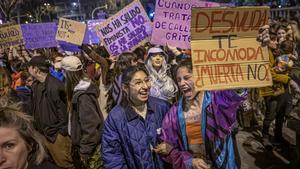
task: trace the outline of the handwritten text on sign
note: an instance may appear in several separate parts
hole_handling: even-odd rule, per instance
[[[57,27],[55,23],[37,23],[35,24],[22,24],[21,26],[25,44],[26,49],[32,49],[45,48],[56,47],[57,45],[57,41],[56,43],[55,37],[57,29]]]
[[[23,44],[23,37],[20,25],[14,25],[12,26],[1,27],[0,30],[0,48],[9,48],[10,46],[14,46],[18,45]]]
[[[58,40],[68,42],[79,46],[82,44],[85,33],[86,27],[86,25],[82,23],[75,21],[63,18],[60,18],[59,20],[59,24],[56,36],[56,40]]]
[[[151,43],[161,45],[166,45],[167,43],[172,46],[178,47],[184,49],[190,49],[190,43],[191,37],[190,33],[191,11],[192,7],[216,7],[221,6],[217,3],[194,0],[156,0],[155,13],[153,25],[153,31],[151,39]]]
[[[259,28],[267,23],[269,10],[265,7],[251,8],[225,8],[224,9],[210,8],[203,9],[196,8],[192,10],[192,27],[191,31],[192,39],[191,43],[193,64],[193,75],[195,79],[196,87],[200,90],[217,90],[222,89],[258,87],[268,86],[272,84],[272,79],[269,68],[269,57],[267,48],[260,45],[256,40],[257,33]]]
[[[150,21],[140,2],[138,1],[133,1],[132,3],[109,19],[105,22],[100,25],[101,26],[96,26],[97,32],[107,49],[110,54],[117,56],[124,52],[131,51],[133,50],[147,38],[148,38],[151,33],[151,26]]]

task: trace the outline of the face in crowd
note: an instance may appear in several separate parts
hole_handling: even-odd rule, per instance
[[[195,86],[193,79],[192,73],[190,69],[188,67],[184,66],[180,67],[179,67],[176,73],[176,80],[179,88],[184,97],[189,100],[193,99],[196,93]]]
[[[38,69],[36,67],[30,66],[28,67],[28,71],[32,77],[36,77],[38,73]]]
[[[27,162],[30,146],[26,145],[25,141],[24,140],[20,135],[16,128],[14,128],[0,127],[0,169],[26,169],[28,164]]]
[[[64,57],[61,57],[59,56],[55,58],[53,64],[53,65],[56,70],[60,70],[61,68],[61,62],[63,58]]]
[[[132,78],[129,83],[124,89],[127,94],[129,100],[135,105],[141,105],[146,103],[148,99],[151,85],[151,81],[148,76],[144,71],[137,71],[137,72],[133,74]]]
[[[27,86],[32,86],[33,82],[33,78],[34,77],[30,76],[26,79],[25,84]]]
[[[162,66],[164,59],[164,57],[162,53],[156,53],[152,55],[150,59],[152,60],[150,60],[154,69],[159,70]]]
[[[268,45],[268,47],[270,47],[272,49],[276,49],[278,45],[278,42],[276,38],[272,39],[270,39],[270,41]]]
[[[277,38],[279,43],[284,41],[285,39],[286,41],[286,33],[287,35],[286,30],[282,29],[279,29],[277,32]]]

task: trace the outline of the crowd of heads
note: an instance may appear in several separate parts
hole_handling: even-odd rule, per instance
[[[65,87],[69,110],[71,105],[74,89],[82,79],[89,79],[98,84],[101,83],[99,77],[108,74],[105,80],[110,83],[105,84],[108,90],[113,90],[113,83],[119,80],[119,91],[115,94],[123,94],[120,97],[120,102],[114,97],[109,98],[114,100],[115,104],[121,103],[121,105],[137,105],[144,104],[150,96],[159,98],[174,104],[180,95],[188,99],[192,99],[196,95],[192,72],[191,51],[167,46],[156,46],[148,43],[138,47],[132,52],[123,53],[119,56],[110,56],[103,46],[94,45],[96,46],[85,45],[81,49],[88,48],[98,55],[97,56],[105,59],[109,66],[108,73],[103,67],[99,61],[90,56],[90,52],[83,50],[78,53],[64,53],[58,48],[31,50],[26,50],[23,45],[6,49],[0,49],[0,131],[9,132],[15,140],[18,140],[15,146],[19,146],[22,156],[15,156],[15,159],[20,161],[28,159],[38,164],[45,158],[45,151],[37,134],[32,125],[33,118],[19,111],[24,111],[30,114],[30,110],[29,105],[21,104],[21,108],[15,110],[7,107],[13,103],[18,102],[26,103],[27,94],[32,94],[30,88],[35,80],[43,81],[46,75],[51,74],[65,83]],[[274,56],[276,65],[272,68],[276,73],[289,74],[294,67],[300,66],[299,58],[300,50],[300,41],[299,24],[297,20],[280,20],[271,20],[268,26],[261,27],[257,40],[268,46]],[[0,147],[9,149],[11,145],[9,136],[4,136],[9,141],[1,141],[0,145],[6,144]],[[113,108],[111,107],[107,109],[108,112]],[[3,152],[10,151],[5,149]]]

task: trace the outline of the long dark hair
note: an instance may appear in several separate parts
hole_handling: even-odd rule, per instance
[[[68,107],[69,112],[72,108],[72,98],[74,93],[74,89],[76,85],[80,82],[80,80],[84,78],[84,74],[83,70],[78,70],[80,71],[66,71],[65,84],[67,97]]]
[[[186,59],[181,61],[176,65],[176,66],[173,71],[173,74],[174,80],[176,83],[177,85],[177,81],[176,76],[179,69],[179,68],[184,67],[186,67],[188,69],[189,73],[192,73],[192,60],[190,59]]]
[[[127,67],[131,66],[131,62],[133,61],[137,61],[138,58],[136,54],[135,53],[127,52],[126,52],[121,54],[116,62],[116,63],[114,70],[114,74],[115,73],[114,77],[116,77],[123,73],[123,72]]]
[[[174,67],[173,74],[174,80],[176,84],[178,87],[179,88],[176,76],[179,69],[179,68],[183,68],[183,67],[187,68],[189,73],[192,73],[192,68],[193,68],[192,64],[192,60],[190,59],[187,59],[180,61],[175,68]],[[181,91],[179,90],[178,90],[179,92],[177,94],[176,100],[178,100],[182,95]],[[185,103],[185,98],[184,101]],[[185,106],[184,107],[185,109]]]
[[[129,84],[133,77],[135,73],[140,72],[138,71],[142,71],[148,76],[149,76],[149,72],[147,70],[144,65],[139,65],[135,66],[130,66],[126,69],[122,75],[122,85],[128,86],[129,88]],[[129,105],[131,105],[131,103],[126,92],[122,90],[123,94],[122,97],[123,95],[122,99],[121,104],[124,108],[125,107]]]

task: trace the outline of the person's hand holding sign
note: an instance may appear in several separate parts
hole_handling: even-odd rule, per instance
[[[257,37],[257,41],[261,42],[262,44],[262,46],[267,46],[270,41],[269,28],[270,28],[269,25],[265,25],[263,26],[259,29],[259,33]]]

